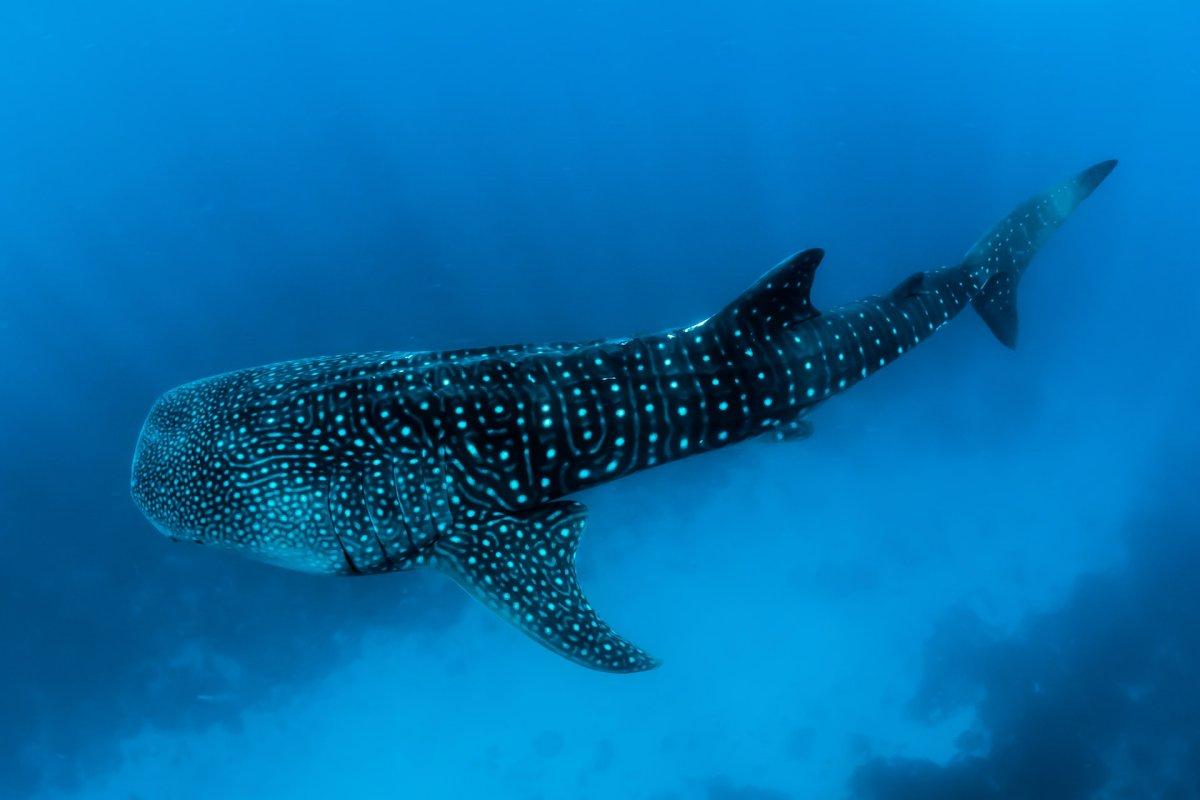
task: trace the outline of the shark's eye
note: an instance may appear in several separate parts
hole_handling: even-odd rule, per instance
[[[153,410],[152,422],[161,432],[168,433],[176,430],[186,424],[188,417],[184,404],[170,393],[163,397]]]
[[[175,431],[182,427],[186,424],[188,416],[180,407],[167,407],[160,416],[158,422],[160,426],[164,431],[171,432]]]

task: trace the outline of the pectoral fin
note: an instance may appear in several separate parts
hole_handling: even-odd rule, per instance
[[[657,660],[613,632],[593,611],[578,584],[574,561],[586,514],[585,506],[572,502],[555,502],[518,517],[482,511],[478,523],[460,526],[437,543],[439,566],[472,594],[544,646],[584,666],[603,671],[625,673],[650,669],[658,665]]]
[[[793,418],[779,423],[768,430],[767,436],[770,442],[790,442],[799,441],[809,438],[813,432],[813,425],[806,417],[806,413],[803,412]]]

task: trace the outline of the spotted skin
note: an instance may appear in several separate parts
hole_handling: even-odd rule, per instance
[[[778,265],[727,308],[699,324],[650,336],[573,344],[523,345],[428,353],[370,353],[291,361],[204,379],[167,392],[153,407],[137,444],[131,486],[136,503],[155,525],[172,538],[229,548],[281,566],[319,573],[372,574],[435,566],[544,646],[588,667],[613,672],[644,671],[658,662],[616,633],[592,611],[576,580],[574,561],[587,510],[563,497],[637,471],[756,437],[791,440],[809,436],[811,409],[907,353],[972,303],[1003,342],[1015,343],[1015,286],[1037,247],[1113,168],[1106,161],[1021,206],[985,236],[957,266],[912,275],[889,293],[819,312],[808,297],[823,251],[807,250]]]

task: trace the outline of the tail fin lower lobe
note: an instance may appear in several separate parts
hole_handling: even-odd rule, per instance
[[[997,338],[1008,347],[1015,348],[1017,336],[1016,292],[1021,276],[1037,251],[1070,214],[1107,176],[1117,164],[1116,159],[1098,163],[1045,192],[1021,204],[983,236],[966,254],[963,263],[972,281],[982,288],[972,301],[972,305]]]

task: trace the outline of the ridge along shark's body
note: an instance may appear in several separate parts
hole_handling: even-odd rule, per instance
[[[437,353],[375,353],[292,361],[205,379],[168,392],[155,404],[143,429],[133,462],[132,495],[148,517],[171,537],[236,549],[263,560],[299,570],[358,575],[434,565],[549,649],[592,668],[616,672],[644,671],[658,662],[614,633],[590,608],[575,578],[574,556],[585,519],[585,507],[563,496],[646,468],[763,435],[787,438],[807,436],[810,409],[908,352],[971,303],[1002,342],[1015,346],[1017,281],[1038,247],[1116,165],[1103,162],[1020,206],[977,243],[958,266],[914,274],[889,293],[819,313],[808,294],[823,251],[807,250],[781,263],[719,314],[690,327],[645,337],[574,344],[496,347]]]

